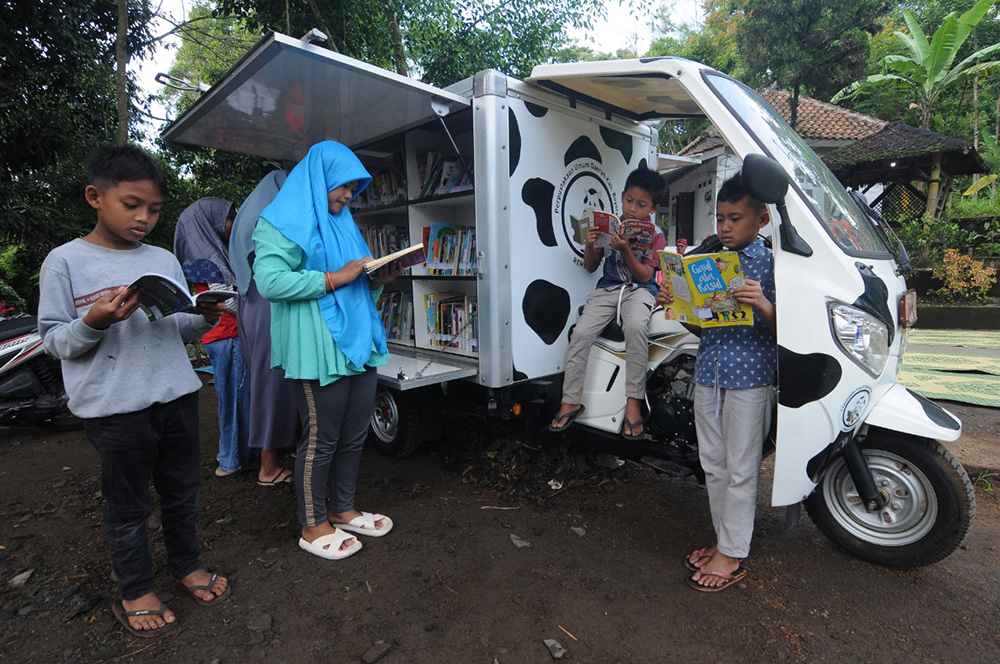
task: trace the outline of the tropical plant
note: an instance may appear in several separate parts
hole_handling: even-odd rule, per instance
[[[942,263],[933,269],[932,276],[943,281],[943,286],[931,293],[944,301],[953,302],[959,301],[978,302],[984,302],[991,286],[997,282],[996,272],[994,268],[985,267],[982,262],[960,253],[955,249],[946,249]]]
[[[920,108],[920,127],[926,129],[930,127],[931,114],[935,104],[944,92],[963,83],[975,75],[1000,73],[1000,60],[988,60],[989,57],[1000,50],[1000,43],[981,48],[955,64],[955,59],[974,28],[986,15],[996,0],[979,0],[972,8],[959,17],[956,12],[949,13],[929,41],[911,11],[905,10],[903,14],[909,33],[898,31],[895,34],[905,48],[906,54],[886,55],[883,60],[883,73],[869,76],[842,89],[831,99],[835,103],[842,99],[852,98],[868,87],[889,83],[902,84],[911,88],[916,96],[916,102]]]

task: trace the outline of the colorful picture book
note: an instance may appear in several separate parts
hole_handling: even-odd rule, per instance
[[[412,342],[414,335],[413,312],[413,298],[408,292],[394,291],[384,291],[380,296],[376,306],[386,331],[387,340],[408,343]]]
[[[427,231],[427,262],[428,274],[440,276],[471,275],[475,274],[476,239],[475,229],[462,225],[457,225],[441,222],[432,222]]]
[[[404,174],[402,153],[393,156],[391,165],[369,169],[372,179],[368,187],[357,196],[351,203],[351,209],[363,209],[384,206],[404,202],[406,198],[406,182]]]
[[[419,198],[435,195],[442,195],[471,189],[473,185],[473,175],[471,165],[461,158],[450,156],[446,156],[438,152],[430,151],[418,155],[418,176],[421,184],[418,194]]]
[[[633,253],[640,262],[653,258],[653,241],[657,233],[657,227],[651,219],[640,220],[630,219],[621,219],[612,213],[603,210],[587,209],[584,214],[584,219],[590,219],[589,223],[585,222],[581,225],[582,234],[586,237],[587,228],[592,225],[598,228],[599,234],[594,247],[605,248],[610,247],[610,240],[613,235],[624,235],[628,240]]]
[[[468,353],[478,353],[479,348],[478,309],[476,296],[455,292],[448,291],[425,294],[424,299],[427,321],[428,342],[431,347],[453,349]]]
[[[665,282],[673,296],[673,301],[664,307],[665,318],[704,328],[712,327],[753,324],[753,310],[750,305],[737,302],[730,291],[746,283],[738,254],[732,251],[682,256],[674,252],[658,251]]]

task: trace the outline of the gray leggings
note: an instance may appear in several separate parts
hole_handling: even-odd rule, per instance
[[[354,499],[361,456],[373,408],[377,382],[377,371],[368,367],[364,373],[340,378],[332,383],[324,386],[313,380],[293,381],[304,432],[297,451],[295,473],[299,523],[306,527],[315,527],[327,520],[328,509],[332,512],[344,512],[354,509]]]

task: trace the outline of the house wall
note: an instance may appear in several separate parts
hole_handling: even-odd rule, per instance
[[[715,233],[715,202],[718,188],[725,180],[739,172],[741,161],[733,154],[724,154],[707,160],[700,166],[669,185],[669,204],[661,208],[661,215],[665,215],[669,222],[664,224],[668,245],[674,245],[677,239],[676,220],[671,218],[678,194],[689,192],[694,192],[694,237],[687,238],[691,246],[697,245],[707,236]]]

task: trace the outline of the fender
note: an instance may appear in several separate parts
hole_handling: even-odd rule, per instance
[[[873,407],[866,418],[866,423],[873,426],[940,441],[955,441],[961,436],[962,425],[960,420],[942,407],[897,383],[891,387]]]

